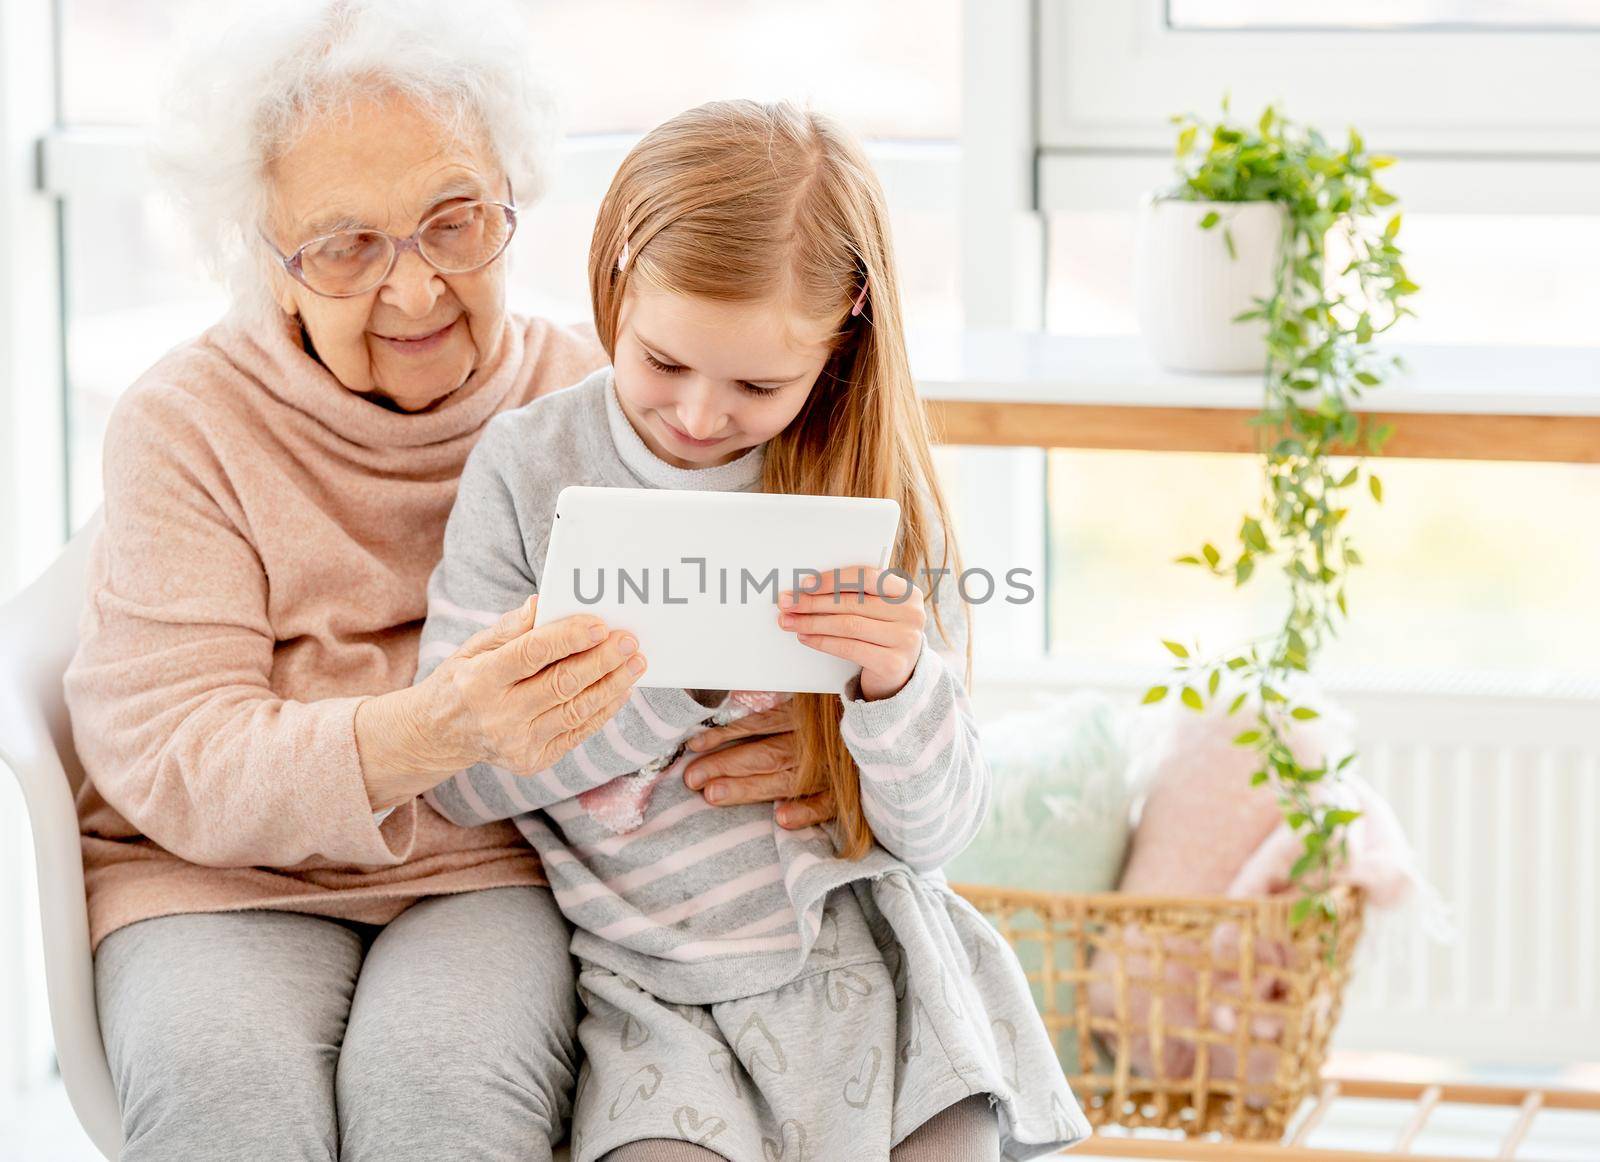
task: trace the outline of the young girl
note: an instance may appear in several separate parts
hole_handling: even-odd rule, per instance
[[[893,497],[903,510],[894,564],[929,590],[869,568],[826,577],[817,592],[782,595],[774,615],[805,644],[862,666],[843,696],[794,695],[800,760],[813,790],[833,792],[837,821],[793,832],[775,825],[771,804],[712,809],[681,777],[690,737],[785,696],[638,688],[602,730],[546,771],[513,773],[479,764],[430,792],[433,807],[463,826],[512,817],[538,851],[574,937],[584,1055],[573,1112],[573,1160],[1020,1159],[1053,1153],[1088,1133],[1010,949],[944,882],[938,868],[972,838],[989,802],[988,778],[963,684],[967,621],[923,414],[908,371],[884,199],[860,148],[827,119],[787,106],[730,101],[696,108],[651,131],[625,159],[601,207],[589,261],[595,325],[614,366],[491,422],[468,462],[431,589],[418,680],[470,636],[537,591],[557,492],[574,484]]]

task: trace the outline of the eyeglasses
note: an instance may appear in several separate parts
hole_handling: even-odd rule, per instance
[[[370,292],[387,280],[400,254],[412,250],[441,274],[465,274],[490,264],[504,251],[516,229],[515,195],[508,180],[508,195],[513,203],[479,200],[449,206],[426,218],[410,236],[403,238],[373,229],[340,231],[314,238],[286,257],[262,231],[262,238],[291,276],[316,294],[334,298],[354,297]]]

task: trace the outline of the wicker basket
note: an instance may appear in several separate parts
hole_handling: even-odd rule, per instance
[[[1278,1140],[1303,1100],[1316,1089],[1361,928],[1362,894],[1344,888],[1335,895],[1337,922],[1317,917],[1290,928],[1291,900],[1048,893],[969,885],[954,885],[1015,948],[1070,1081],[1092,1125],[1159,1126],[1189,1134],[1220,1133],[1233,1139]],[[1224,999],[1237,1018],[1221,1032],[1215,1022],[1194,1020]],[[1193,1064],[1180,1076],[1159,1065],[1179,1050]],[[1102,998],[1102,1014],[1091,1011],[1090,991]]]

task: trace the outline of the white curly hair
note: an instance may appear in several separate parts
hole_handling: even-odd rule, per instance
[[[195,232],[201,255],[244,306],[273,311],[268,274],[272,263],[257,234],[270,204],[270,165],[291,148],[309,126],[366,96],[396,92],[416,104],[462,141],[486,139],[512,182],[520,205],[531,204],[543,191],[556,120],[555,101],[536,80],[526,13],[506,0],[276,0],[273,4],[221,5],[224,15],[192,23],[177,50],[160,123],[154,136],[152,161]]]

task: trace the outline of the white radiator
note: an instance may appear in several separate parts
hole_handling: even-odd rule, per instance
[[[1600,719],[1600,682],[1530,682],[1429,673],[1392,679],[1329,673],[1322,682],[1359,723],[1362,772],[1393,805],[1417,851],[1422,867],[1449,907],[1456,934],[1447,945],[1429,939],[1417,926],[1376,920],[1367,940],[1336,1040],[1340,1048],[1462,1058],[1479,1062],[1544,1063],[1600,1060]],[[979,680],[974,703],[984,719],[1051,689],[1093,688],[1132,703],[1157,676],[1041,665],[988,669],[1007,680]]]
[[[1415,931],[1379,926],[1355,981],[1339,1039],[1346,1048],[1386,1049],[1505,1061],[1600,1060],[1600,700],[1594,694],[1559,697],[1483,692],[1455,695],[1348,696],[1344,700],[1360,717],[1365,775],[1392,803],[1411,836],[1425,872],[1454,911],[1458,935],[1446,946]]]

